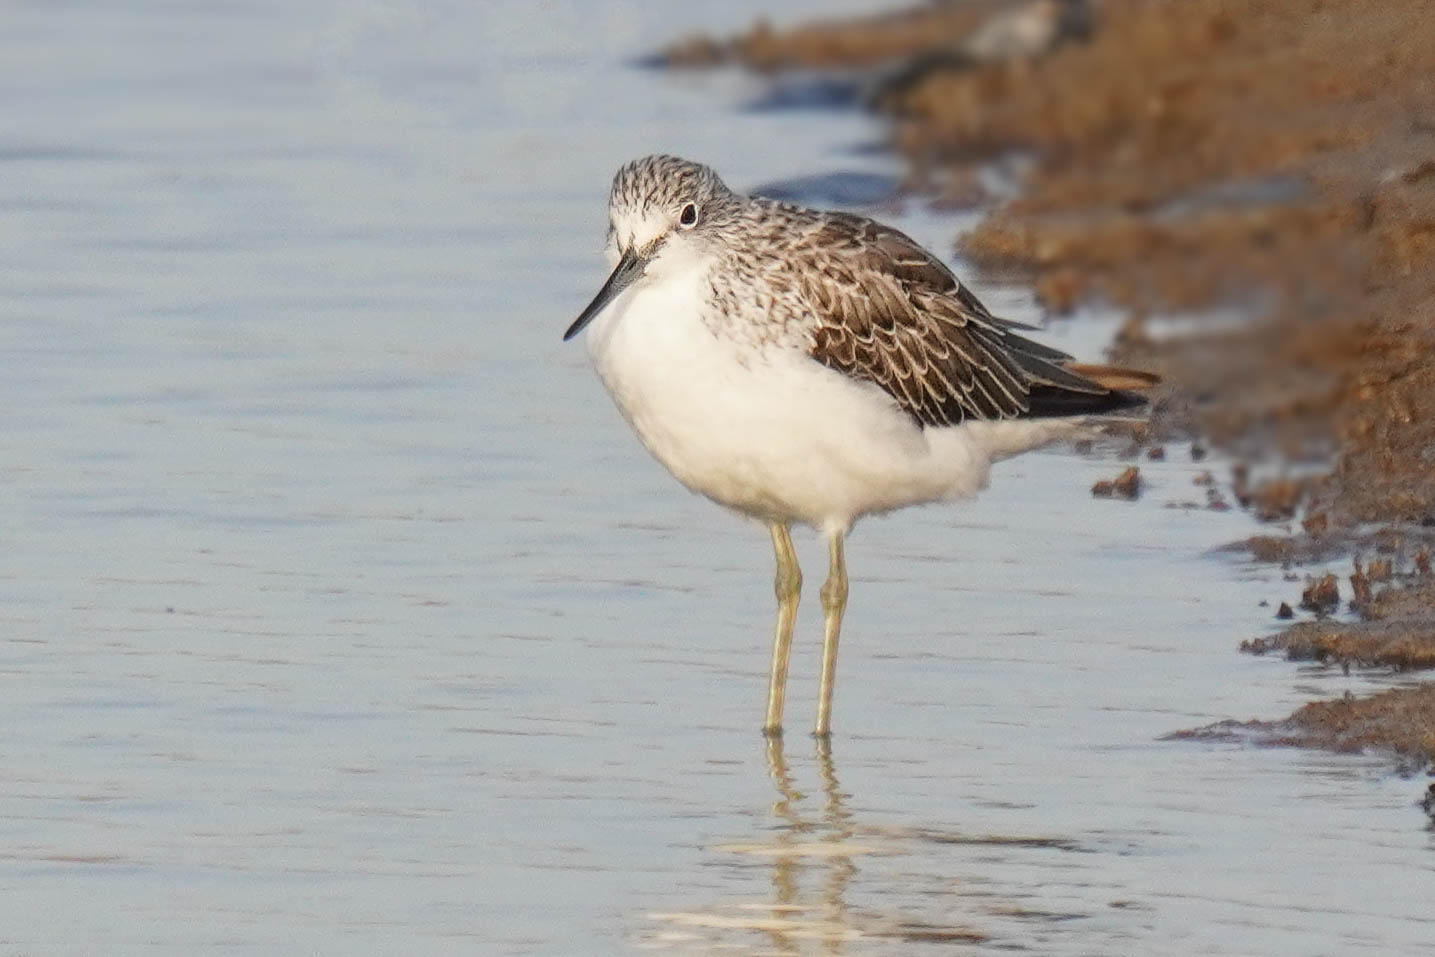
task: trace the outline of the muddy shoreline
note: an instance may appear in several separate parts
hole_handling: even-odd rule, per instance
[[[1024,277],[1053,316],[1095,298],[1116,304],[1130,315],[1117,340],[1118,358],[1160,372],[1168,383],[1151,424],[1150,443],[1200,439],[1250,463],[1216,482],[1271,529],[1241,545],[1253,560],[1276,563],[1296,579],[1281,613],[1299,619],[1277,635],[1247,640],[1242,649],[1355,668],[1418,673],[1435,665],[1435,310],[1435,20],[1422,0],[1369,5],[1357,0],[1191,0],[1177,5],[1149,0],[977,0],[776,31],[760,23],[738,37],[684,39],[655,59],[674,69],[736,63],[761,72],[842,76],[860,104],[886,117],[890,146],[908,161],[908,187],[947,204],[992,206],[980,225],[958,242],[961,253],[983,270]],[[1268,743],[1343,750],[1388,749],[1411,768],[1435,763],[1435,686],[1427,682],[1355,700],[1311,703],[1282,721],[1245,723],[1241,730]],[[979,191],[978,167],[1012,154],[1030,158],[1018,198],[995,205]],[[1355,556],[1355,573],[1337,577],[1329,569]],[[1191,735],[1233,734],[1229,724]]]

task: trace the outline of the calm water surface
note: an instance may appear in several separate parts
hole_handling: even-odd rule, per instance
[[[96,2],[11,4],[0,46],[8,119],[0,136],[0,624],[0,953],[685,953],[1412,954],[1435,941],[1435,851],[1411,804],[1416,789],[1377,760],[1156,740],[1166,732],[1223,718],[1282,714],[1310,696],[1366,690],[1371,682],[1233,654],[1295,586],[1207,548],[1248,533],[1245,517],[1161,507],[1201,497],[1184,454],[1144,467],[1152,490],[1137,504],[1091,500],[1085,488],[1120,464],[1051,452],[1008,463],[988,496],[969,506],[913,511],[861,526],[848,552],[854,578],[830,754],[798,732],[774,750],[759,736],[771,603],[767,535],[684,492],[647,459],[562,331],[599,284],[606,181],[621,160],[661,148],[709,160],[740,188],[818,173],[893,174],[893,164],[857,149],[880,133],[855,114],[755,110],[771,91],[743,76],[658,76],[624,62],[691,29],[735,30],[775,3],[753,0],[711,9],[633,3]],[[788,703],[794,728],[811,720],[820,626],[810,583]],[[885,208],[921,240],[947,249],[952,221]],[[1095,352],[1107,327],[1088,321],[1053,331],[1053,340]],[[982,289],[1016,318],[1037,316],[1020,291]],[[802,539],[809,583],[822,577],[821,547]],[[779,18],[870,3],[782,6]]]

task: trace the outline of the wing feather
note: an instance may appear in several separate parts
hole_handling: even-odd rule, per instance
[[[951,426],[970,419],[1001,419],[1032,415],[1066,414],[1112,406],[1120,394],[1060,367],[1071,356],[1020,336],[1014,330],[1031,328],[994,317],[946,266],[904,234],[859,216],[821,212],[788,250],[799,263],[786,276],[817,319],[809,332],[808,355],[825,366],[880,387],[922,426]]]

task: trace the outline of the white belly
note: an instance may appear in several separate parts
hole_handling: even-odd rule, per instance
[[[593,322],[588,335],[590,354],[604,383],[648,450],[689,488],[731,508],[762,519],[844,529],[862,515],[917,503],[971,496],[985,484],[990,461],[991,428],[985,425],[922,430],[880,389],[825,368],[799,351],[774,347],[758,351],[718,337],[697,318],[699,283],[695,275],[657,285],[645,285],[626,293]]]

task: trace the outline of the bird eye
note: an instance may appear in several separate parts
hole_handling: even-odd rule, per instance
[[[693,227],[696,223],[698,214],[696,205],[692,203],[687,203],[683,207],[680,213],[679,224],[684,227]]]

